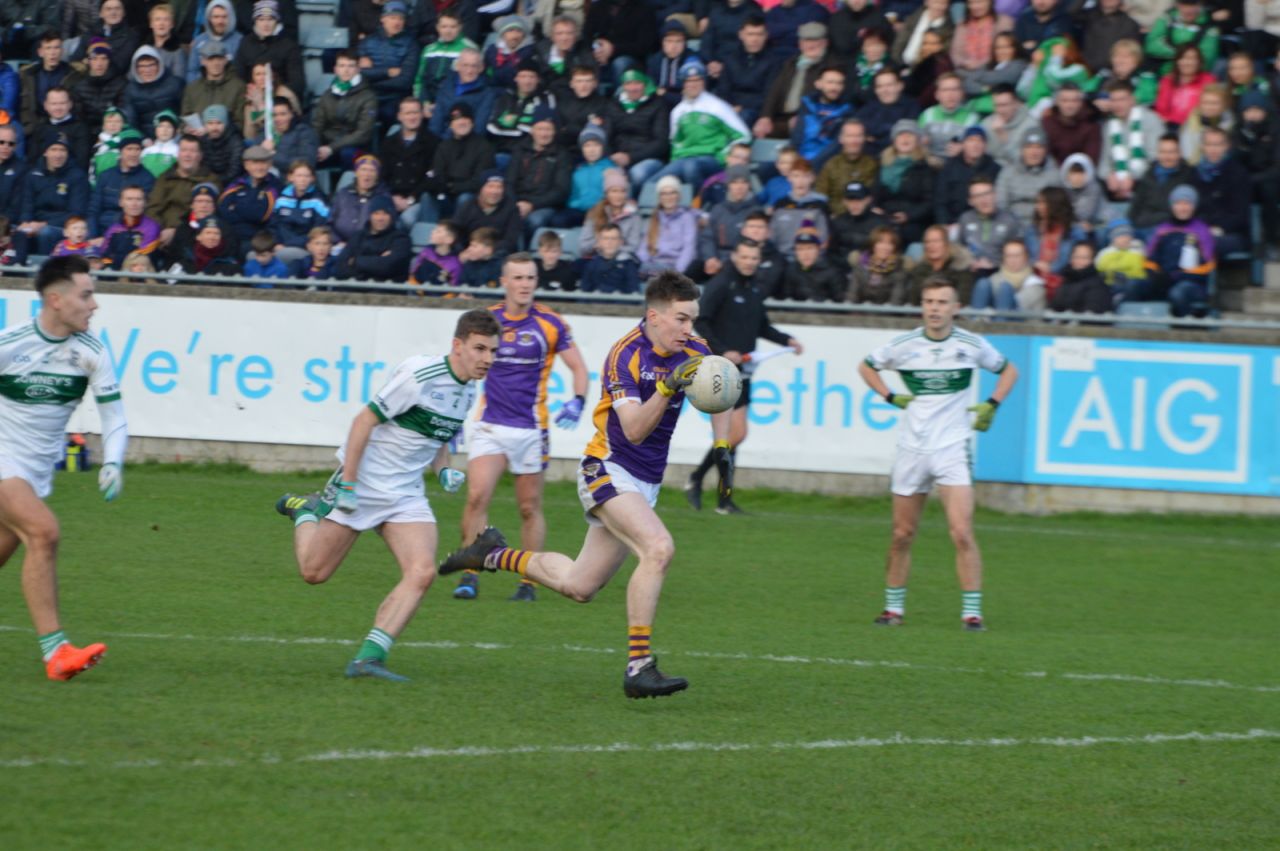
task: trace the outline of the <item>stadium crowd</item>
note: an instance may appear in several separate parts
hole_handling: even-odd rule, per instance
[[[1125,300],[1168,300],[1175,315],[1205,314],[1217,265],[1280,256],[1280,0],[755,0],[341,0],[334,19],[349,30],[348,45],[304,62],[295,0],[10,0],[0,10],[0,263],[25,265],[32,256],[82,254],[103,267],[154,276],[166,271],[279,278],[495,286],[506,253],[536,250],[541,288],[631,294],[654,272],[674,268],[697,280],[741,279],[780,299],[916,304],[926,278],[946,275],[975,308],[1107,312]],[[761,253],[733,251],[744,239],[760,244]]]

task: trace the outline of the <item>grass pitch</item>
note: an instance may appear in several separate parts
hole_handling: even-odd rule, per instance
[[[627,569],[588,606],[543,593],[534,605],[508,603],[513,577],[484,575],[476,602],[451,600],[452,581],[438,582],[390,658],[393,669],[414,678],[408,685],[343,680],[342,671],[397,573],[380,540],[368,534],[330,584],[307,587],[292,568],[289,524],[270,510],[279,492],[317,488],[324,476],[265,476],[224,468],[134,467],[121,502],[103,506],[91,475],[62,474],[52,503],[63,521],[62,606],[71,640],[110,643],[103,665],[68,684],[45,681],[13,562],[0,574],[0,843],[5,848],[902,848],[1275,847],[1280,844],[1280,547],[1274,521],[1233,518],[980,515],[978,529],[987,564],[987,634],[964,634],[945,524],[932,506],[917,544],[906,627],[877,629],[889,502],[743,492],[750,517],[693,515],[673,491],[659,505],[679,547],[654,631],[663,669],[691,679],[689,691],[663,700],[627,701],[621,693]],[[576,552],[584,527],[570,486],[548,488],[549,544]],[[462,500],[433,493],[445,550],[454,546]],[[514,536],[518,529],[509,486],[503,486],[491,519]]]

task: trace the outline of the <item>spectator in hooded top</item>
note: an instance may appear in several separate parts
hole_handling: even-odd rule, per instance
[[[30,251],[47,256],[63,237],[62,228],[69,216],[79,215],[88,208],[89,183],[85,171],[71,161],[68,143],[64,138],[56,137],[47,141],[41,160],[32,166],[25,179],[22,205],[15,231],[14,242],[18,265],[24,264]]]
[[[378,195],[369,202],[366,224],[350,238],[338,261],[338,277],[342,279],[355,279],[403,282],[407,279],[412,253],[409,235],[395,227],[394,204],[388,195]]]
[[[134,55],[130,79],[123,92],[121,106],[131,127],[150,127],[157,114],[165,110],[176,111],[180,109],[185,86],[183,79],[165,69],[155,48],[148,46],[141,46]]]
[[[228,110],[230,117],[238,126],[242,120],[246,101],[246,84],[231,70],[226,42],[218,40],[207,40],[200,49],[201,77],[186,84],[181,101],[181,115],[201,114],[205,108],[213,104],[220,104]]]
[[[227,57],[234,57],[244,36],[237,29],[237,22],[235,8],[229,0],[210,0],[204,11],[204,21],[202,31],[196,34],[191,44],[184,77],[190,83],[200,78],[202,70],[201,51],[205,44],[216,42],[223,44]]]
[[[747,126],[754,125],[760,115],[766,97],[783,61],[778,53],[767,49],[767,32],[763,18],[756,13],[743,19],[735,41],[724,46],[717,57],[708,61],[708,72],[715,80],[713,90],[716,95],[731,104]],[[756,8],[751,0],[742,0],[739,6]]]
[[[101,126],[106,110],[119,107],[124,90],[128,82],[127,77],[112,74],[110,64],[111,53],[109,44],[103,39],[98,39],[89,48],[85,62],[88,72],[74,82],[71,89],[75,112],[90,130]]]
[[[125,24],[126,5],[122,0],[102,0],[99,10],[99,19],[86,37],[82,37],[73,57],[77,60],[82,59],[94,37],[100,37],[106,40],[111,48],[111,58],[112,72],[116,75],[124,75],[130,71],[135,52],[142,44],[140,37],[135,29]]]
[[[122,133],[119,140],[119,160],[116,165],[98,174],[89,198],[88,219],[91,235],[99,237],[120,218],[120,196],[125,188],[135,186],[143,189],[143,203],[155,184],[155,177],[141,164],[142,136],[135,130],[129,129]]]
[[[776,202],[772,211],[771,234],[783,254],[790,257],[795,244],[795,236],[802,229],[810,229],[818,234],[824,246],[828,244],[830,235],[827,198],[813,191],[815,176],[811,163],[802,158],[798,158],[786,176],[790,190]]]
[[[19,116],[21,124],[26,128],[34,127],[39,120],[45,117],[43,110],[45,97],[49,89],[58,86],[73,90],[81,77],[81,73],[63,59],[63,42],[56,32],[47,32],[40,38],[38,50],[40,60],[26,66],[19,71],[20,94],[20,105]]]
[[[317,162],[321,167],[341,165],[344,169],[350,167],[359,151],[371,149],[378,111],[377,98],[360,73],[357,57],[351,51],[341,51],[335,60],[333,80],[314,107],[312,118],[313,127],[321,144],[317,151]]]
[[[669,114],[665,105],[656,95],[656,88],[642,71],[631,69],[622,74],[619,88],[606,110],[605,117],[610,136],[609,144],[610,160],[618,167],[626,171],[633,186],[640,186],[664,166],[669,148]]]
[[[397,111],[400,99],[412,93],[417,67],[419,50],[416,40],[406,31],[407,7],[403,0],[388,0],[382,6],[379,31],[364,38],[357,48],[361,76],[372,86],[379,105],[379,115],[385,124],[391,124]]]
[[[251,81],[253,66],[262,63],[270,64],[274,81],[281,83],[295,93],[306,92],[306,81],[302,61],[302,51],[296,40],[287,32],[282,22],[280,7],[276,0],[256,0],[252,7],[252,28],[243,38],[234,55],[234,66],[236,74],[243,80]]]

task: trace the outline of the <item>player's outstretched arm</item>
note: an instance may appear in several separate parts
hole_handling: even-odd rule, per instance
[[[579,349],[575,345],[571,345],[560,353],[561,359],[570,370],[573,376],[574,398],[563,405],[555,420],[557,427],[569,429],[575,428],[584,410],[586,393],[589,387],[589,374],[584,360]]]

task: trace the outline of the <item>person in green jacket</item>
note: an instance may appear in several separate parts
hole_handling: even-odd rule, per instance
[[[1162,61],[1159,74],[1167,74],[1173,69],[1173,59],[1177,49],[1184,44],[1193,43],[1199,47],[1206,68],[1212,68],[1220,53],[1220,36],[1218,28],[1212,24],[1209,13],[1202,8],[1201,0],[1176,0],[1176,6],[1157,19],[1146,37],[1145,49],[1148,56]]]
[[[1052,98],[1057,89],[1067,82],[1074,82],[1083,89],[1090,80],[1089,69],[1083,64],[1078,47],[1071,38],[1063,36],[1048,39],[1041,44],[1033,54],[1031,64],[1024,73],[1017,86],[1017,92],[1030,109],[1034,110],[1039,101]]]

